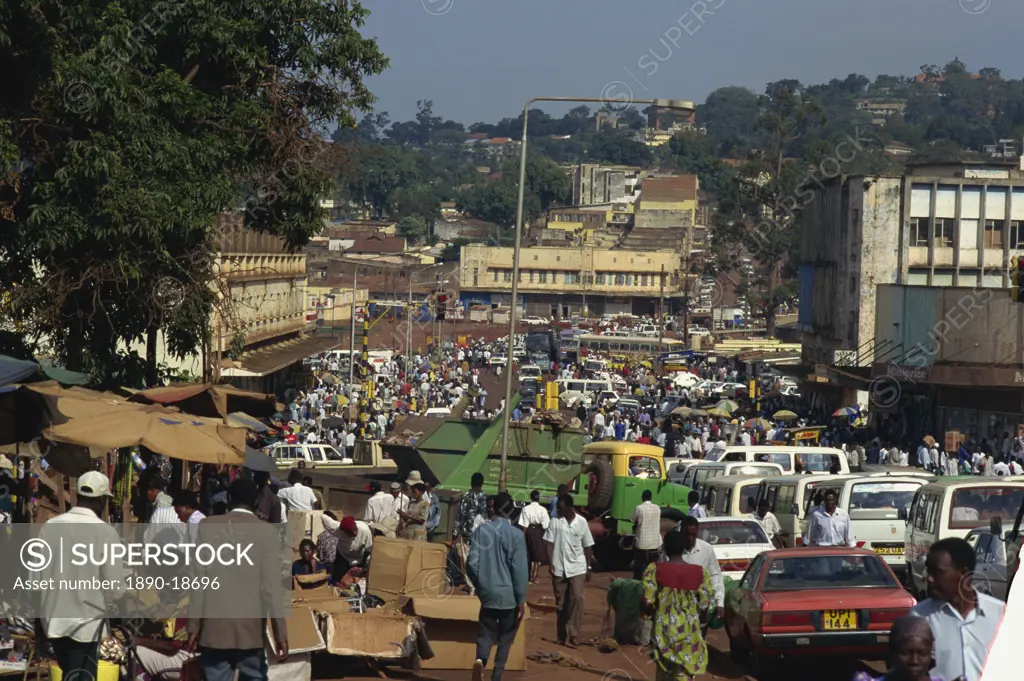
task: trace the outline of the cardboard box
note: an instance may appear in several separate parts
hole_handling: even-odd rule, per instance
[[[431,596],[438,597],[446,590],[445,569],[448,548],[444,545],[418,541],[378,537],[374,539],[370,568],[367,579],[368,593],[389,601],[397,600],[401,596]]]
[[[307,605],[294,605],[286,622],[290,653],[304,653],[324,650],[327,646],[318,626],[313,610]],[[276,655],[272,627],[269,620],[266,624],[266,638],[272,651]]]
[[[414,652],[416,647],[416,637],[412,618],[398,614],[384,612],[383,609],[373,609],[364,613],[336,612],[326,613],[327,651],[335,655],[351,655],[400,660],[409,658]]]
[[[434,653],[434,658],[421,661],[422,669],[448,669],[471,670],[476,657],[476,634],[481,604],[476,596],[454,595],[445,597],[415,597],[402,599],[403,612],[418,616],[423,620],[427,638]],[[526,631],[529,614],[529,608],[519,627],[509,653],[505,670],[522,672],[526,667]],[[487,669],[493,668],[494,655],[490,655]]]

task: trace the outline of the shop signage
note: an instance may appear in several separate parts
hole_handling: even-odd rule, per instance
[[[897,380],[904,380],[916,382],[926,382],[929,378],[929,369],[924,367],[913,367],[890,363],[886,369],[886,375]]]

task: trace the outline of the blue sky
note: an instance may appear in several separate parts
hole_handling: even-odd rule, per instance
[[[467,123],[516,115],[527,99],[534,96],[657,97],[703,101],[710,91],[726,85],[743,85],[758,91],[769,81],[790,77],[811,84],[856,72],[872,77],[880,73],[910,75],[923,63],[944,64],[957,55],[973,71],[988,65],[1002,69],[1005,77],[1021,78],[1019,59],[1024,12],[1023,0],[512,0],[362,0],[372,13],[363,35],[375,37],[393,65],[383,74],[368,81],[378,99],[377,109],[390,112],[392,120],[411,119],[418,99],[433,99],[435,114]]]

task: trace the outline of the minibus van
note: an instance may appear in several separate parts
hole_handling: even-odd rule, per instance
[[[739,461],[776,463],[780,465],[786,474],[796,473],[795,463],[798,456],[803,465],[803,471],[815,474],[828,475],[834,465],[838,466],[840,474],[850,473],[848,459],[842,450],[824,447],[779,446],[769,445],[727,446],[723,452],[719,451],[709,454],[716,461]]]
[[[770,510],[777,518],[786,536],[781,537],[786,548],[801,545],[807,518],[812,508],[817,505],[818,496],[826,489],[837,489],[842,481],[854,476],[848,475],[815,475],[799,474],[767,479],[760,482],[756,498],[758,504],[763,498],[768,500]]]
[[[936,541],[949,537],[965,538],[975,528],[988,525],[994,518],[1000,518],[1003,525],[1013,522],[1024,499],[1024,480],[1019,481],[1015,478],[983,477],[970,476],[951,478],[926,484],[918,489],[906,514],[905,555],[908,587],[912,594],[920,597],[927,593],[925,562],[929,548]]]
[[[705,484],[705,508],[709,516],[727,516],[745,518],[756,510],[756,497],[759,484],[768,478],[762,475],[727,475],[708,480]]]
[[[719,463],[701,463],[690,466],[680,475],[673,467],[668,470],[671,481],[687,486],[701,494],[703,504],[703,492],[706,484],[709,480],[724,476],[737,475],[757,475],[765,477],[783,476],[783,470],[780,465],[772,463],[723,462]]]

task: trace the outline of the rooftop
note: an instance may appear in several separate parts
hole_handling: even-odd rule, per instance
[[[697,197],[697,175],[681,175],[668,177],[648,177],[642,181],[640,202],[666,202],[695,201]]]

